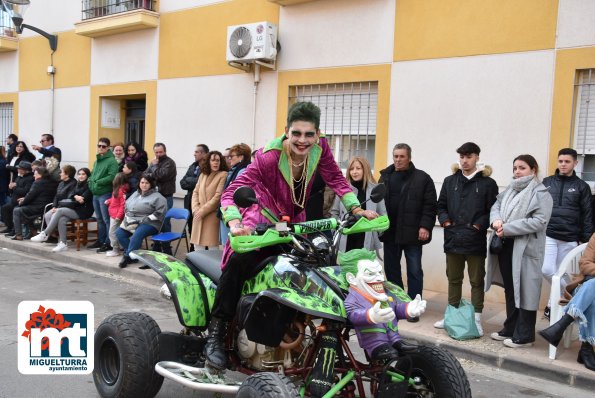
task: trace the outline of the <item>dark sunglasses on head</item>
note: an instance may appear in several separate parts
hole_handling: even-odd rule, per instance
[[[304,135],[308,138],[313,138],[316,134],[316,132],[312,131],[309,131],[304,133]],[[302,136],[302,132],[298,131],[291,131],[291,135],[294,137],[300,137]]]
[[[98,144],[97,146],[98,148],[102,148],[103,149],[108,148],[108,146],[104,144]]]

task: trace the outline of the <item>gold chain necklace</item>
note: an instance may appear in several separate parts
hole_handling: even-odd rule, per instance
[[[307,166],[307,162],[309,158],[306,158],[302,164],[305,163],[300,177],[296,180],[293,176],[293,169],[291,169],[291,174],[290,185],[292,202],[299,207],[304,208],[305,203],[306,199],[306,186]],[[299,198],[296,197],[295,190],[295,183],[299,184],[303,182],[303,187],[301,193]]]

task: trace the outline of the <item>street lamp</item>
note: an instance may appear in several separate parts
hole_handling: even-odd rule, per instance
[[[30,25],[23,24],[23,17],[26,10],[30,4],[30,0],[0,0],[0,10],[3,8],[10,16],[15,26],[17,33],[21,34],[25,28],[33,31],[47,38],[51,49],[54,53],[56,51],[58,38],[56,35],[52,35],[40,29]]]

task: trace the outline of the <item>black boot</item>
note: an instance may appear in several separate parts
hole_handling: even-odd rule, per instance
[[[399,340],[393,344],[393,348],[394,348],[398,351],[399,355],[404,355],[418,351],[418,345],[408,343],[402,340]]]
[[[595,355],[593,350],[593,346],[587,342],[583,342],[579,351],[577,362],[584,364],[586,368],[590,370],[595,371]]]
[[[575,320],[571,315],[565,314],[560,320],[549,327],[545,329],[538,332],[539,334],[553,346],[557,347],[562,337],[565,330]]]
[[[396,359],[399,355],[398,351],[389,344],[382,344],[374,349],[371,354],[372,359],[375,360],[383,361],[391,359]]]
[[[219,370],[225,370],[227,367],[227,359],[224,344],[224,339],[230,322],[217,318],[213,317],[210,322],[208,327],[209,335],[204,350],[206,361],[208,365]]]

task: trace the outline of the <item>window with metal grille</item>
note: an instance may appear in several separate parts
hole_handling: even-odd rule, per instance
[[[82,0],[82,18],[83,20],[105,16],[129,11],[139,9],[145,9],[153,11],[155,0]]]
[[[16,31],[15,33],[14,25],[9,14],[1,9],[2,8],[0,5],[0,36],[15,37],[16,37]]]
[[[378,81],[373,81],[364,82],[291,86],[289,92],[289,104],[302,101],[310,101],[320,107],[321,113],[320,130],[327,136],[335,158],[342,169],[346,168],[351,157],[358,155],[366,158],[374,169],[374,161],[376,138],[377,108],[378,98]]]
[[[579,164],[576,170],[577,174],[585,181],[595,182],[595,69],[577,70],[575,85],[575,92],[574,101],[575,117],[573,125],[574,147],[579,154]]]
[[[13,133],[13,102],[0,102],[0,145],[6,145],[6,140],[8,136]]]

